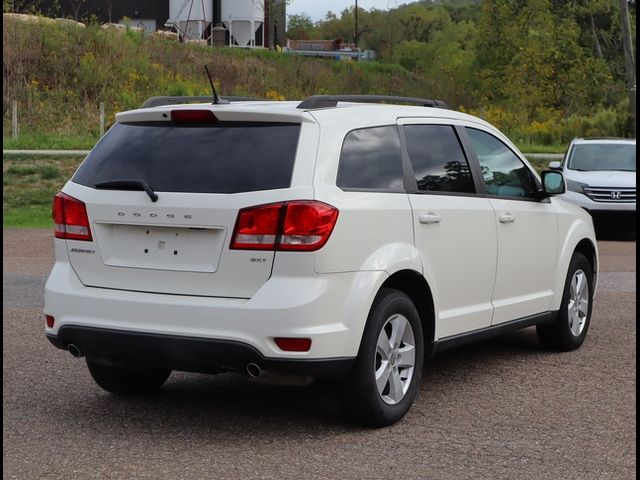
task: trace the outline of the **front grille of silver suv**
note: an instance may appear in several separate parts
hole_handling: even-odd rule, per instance
[[[584,191],[587,196],[595,202],[614,203],[636,203],[636,188],[610,187],[594,187],[590,186],[588,187],[584,187]]]

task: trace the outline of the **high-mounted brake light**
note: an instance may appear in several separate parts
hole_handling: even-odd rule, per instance
[[[218,120],[216,116],[209,110],[171,110],[171,121],[178,122],[217,122]]]
[[[86,241],[92,241],[92,237],[90,229],[88,216],[85,204],[79,200],[61,192],[54,197],[52,212],[54,224],[54,234],[56,238]]]
[[[242,209],[238,215],[231,242],[230,249],[237,249],[287,251],[316,251],[326,244],[337,220],[338,211],[335,207],[318,201],[310,201],[305,200],[275,203]]]

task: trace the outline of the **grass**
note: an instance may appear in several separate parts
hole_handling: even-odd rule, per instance
[[[520,151],[526,153],[541,153],[558,154],[562,154],[566,151],[568,144],[556,145],[546,145],[538,144],[522,143],[514,142]]]
[[[51,216],[51,206],[33,206],[31,207],[18,207],[3,211],[3,227],[19,227],[42,228],[54,227]]]
[[[543,170],[548,169],[548,165],[551,160],[546,158],[526,158],[529,162],[536,170],[539,174]]]
[[[562,154],[566,151],[568,144],[555,144],[547,145],[541,144],[531,143],[524,141],[514,141],[515,144],[521,152],[526,153],[549,153],[554,154],[558,153]]]
[[[82,159],[78,157],[63,157],[51,158],[21,155],[19,156],[3,157],[3,227],[48,227],[52,225],[51,214],[51,204],[53,196],[60,190],[68,178],[72,176]]]
[[[76,136],[50,134],[46,133],[20,133],[16,139],[8,138],[3,138],[3,149],[37,149],[82,150],[89,150],[96,144],[98,139],[91,136],[76,135]]]
[[[494,105],[482,105],[482,99],[490,92],[451,89],[449,79],[433,78],[417,70],[410,71],[395,63],[367,62],[341,62],[288,55],[271,51],[227,48],[218,49],[148,36],[104,30],[92,23],[83,29],[70,28],[54,23],[5,21],[3,25],[3,64],[6,80],[3,91],[5,107],[13,100],[17,101],[21,134],[16,140],[10,138],[11,121],[9,107],[3,114],[3,149],[90,149],[97,142],[99,129],[99,104],[104,102],[107,127],[114,122],[116,112],[137,108],[149,97],[159,95],[207,95],[211,90],[203,68],[206,63],[213,69],[218,91],[223,94],[278,99],[299,99],[318,94],[374,94],[446,99],[454,109],[463,107],[457,97],[469,99],[469,113],[486,111],[486,119],[510,135],[522,151],[528,153],[556,153],[565,151],[565,142],[578,135],[607,136],[624,134],[621,119],[626,118],[626,107],[622,104],[614,110],[602,109],[588,115],[555,119],[559,113],[548,113],[549,117],[530,122],[514,101],[513,111]]]

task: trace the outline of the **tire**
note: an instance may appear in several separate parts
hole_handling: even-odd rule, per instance
[[[564,287],[562,302],[556,317],[552,323],[537,326],[537,335],[542,345],[550,349],[561,351],[570,351],[579,348],[584,341],[589,328],[592,310],[593,288],[593,272],[590,264],[586,257],[577,251],[572,257]],[[574,294],[576,284],[579,291]],[[582,300],[576,302],[577,297]],[[581,277],[585,283],[580,282]]]
[[[422,372],[424,344],[422,326],[418,312],[409,297],[400,291],[389,289],[381,289],[374,301],[369,314],[355,363],[344,384],[343,391],[343,402],[345,409],[355,421],[365,426],[378,427],[388,426],[400,420],[406,413],[414,401]],[[404,325],[404,334],[401,341],[392,342],[402,330]],[[375,379],[378,374],[382,378],[380,390]],[[380,338],[382,347],[377,346]]]
[[[166,381],[171,373],[171,370],[163,369],[140,369],[116,367],[110,366],[87,359],[87,365],[91,375],[96,383],[103,389],[111,393],[118,395],[140,395],[149,394],[157,391]]]

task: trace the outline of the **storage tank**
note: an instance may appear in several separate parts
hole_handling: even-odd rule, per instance
[[[264,21],[264,10],[265,0],[221,0],[221,15],[224,26],[229,32],[229,42],[230,46],[248,47],[256,47],[256,32],[261,31]],[[260,46],[264,44],[262,32],[259,42]]]
[[[211,24],[213,15],[212,4],[212,0],[170,0],[169,5],[169,19],[165,24],[175,27],[181,40],[192,39],[203,39],[207,29]]]

